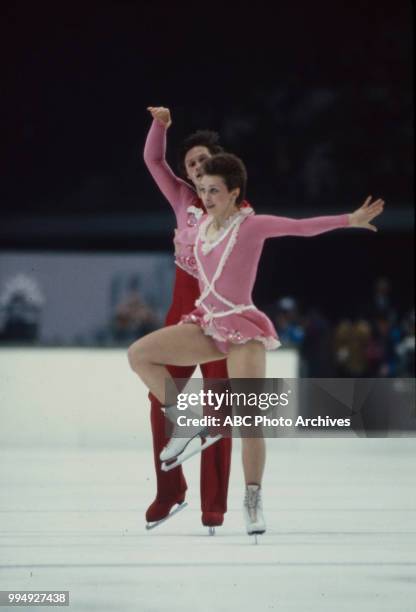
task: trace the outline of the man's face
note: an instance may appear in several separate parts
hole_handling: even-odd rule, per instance
[[[198,188],[202,174],[201,171],[201,166],[204,161],[212,156],[208,148],[204,146],[195,146],[188,151],[185,156],[184,161],[185,168],[187,176],[192,182]]]

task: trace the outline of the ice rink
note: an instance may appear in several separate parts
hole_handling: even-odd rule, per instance
[[[229,508],[224,524],[212,538],[201,524],[199,504],[199,457],[192,458],[186,466],[189,507],[153,532],[144,530],[144,513],[155,492],[146,393],[126,366],[125,357],[119,351],[0,351],[0,418],[0,590],[70,590],[70,609],[78,612],[101,611],[227,611],[344,612],[414,612],[416,608],[416,438],[284,438],[267,440],[268,456],[263,486],[265,515],[268,529],[257,545],[245,534],[242,513],[243,483],[238,439],[235,443],[229,495]]]

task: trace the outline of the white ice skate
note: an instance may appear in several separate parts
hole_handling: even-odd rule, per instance
[[[161,469],[166,472],[176,468],[192,456],[201,452],[221,439],[223,435],[210,436],[207,428],[203,428],[193,436],[186,438],[172,437],[160,454],[160,459],[162,463]],[[201,437],[201,444],[194,442],[200,438]],[[205,437],[205,441],[202,440]]]
[[[247,531],[248,535],[252,535],[256,536],[259,534],[263,534],[266,530],[265,520],[264,520],[261,496],[261,487],[257,484],[247,484],[243,508]],[[255,542],[257,543],[257,538],[255,538]]]

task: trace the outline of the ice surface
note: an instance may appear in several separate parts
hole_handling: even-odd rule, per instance
[[[186,468],[189,507],[157,529],[147,533],[144,528],[144,513],[155,492],[149,450],[125,451],[11,450],[0,453],[1,508],[0,513],[0,589],[71,590],[71,611],[105,610],[205,611],[219,610],[266,610],[311,611],[341,610],[414,612],[416,607],[415,440],[268,440],[269,453],[264,488],[264,501],[268,530],[256,547],[244,532],[241,505],[243,495],[239,451],[235,448],[229,498],[229,510],[223,527],[212,538],[200,523],[198,461],[197,457]]]
[[[61,389],[62,401],[55,402],[55,421],[48,430],[47,385],[25,387],[25,369],[15,376],[23,382],[13,392],[21,404],[10,403],[11,391],[3,392],[1,418],[8,435],[0,450],[0,590],[70,590],[72,612],[108,611],[191,612],[235,611],[334,612],[414,612],[416,608],[416,438],[368,439],[267,439],[268,454],[263,497],[268,530],[256,547],[245,533],[242,514],[243,485],[239,441],[235,440],[229,496],[229,512],[214,538],[200,522],[199,479],[199,457],[194,457],[186,466],[189,507],[154,531],[145,531],[144,513],[155,492],[146,393],[137,386],[140,404],[137,408],[136,432],[126,431],[126,448],[120,445],[124,410],[131,411],[130,396],[124,405],[123,385],[101,379],[101,396],[106,399],[103,423],[98,423],[100,406],[89,391],[87,404],[75,406],[78,414],[83,414],[83,436],[64,437],[66,445],[60,449],[56,437],[65,427],[65,389]],[[76,381],[68,381],[79,390],[91,386],[91,376],[97,385],[100,376],[78,367]],[[26,429],[14,446],[12,423]],[[117,444],[111,444],[111,404]],[[90,427],[97,420],[96,437],[89,436],[86,424]],[[102,448],[97,443],[99,432],[104,431]],[[34,431],[34,446],[26,444]],[[44,427],[44,436],[39,436],[40,424]]]

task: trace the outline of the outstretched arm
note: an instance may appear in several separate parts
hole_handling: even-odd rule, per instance
[[[189,205],[193,203],[197,196],[195,192],[187,183],[176,176],[167,163],[165,158],[166,146],[166,133],[167,129],[171,124],[171,119],[169,110],[162,107],[147,107],[153,118],[153,121],[146,140],[144,151],[144,160],[146,165],[161,191],[173,208],[177,216],[184,213]]]
[[[378,230],[369,222],[383,211],[384,201],[379,199],[371,203],[371,197],[370,195],[361,207],[351,214],[334,215],[309,218],[299,220],[271,215],[260,215],[254,218],[256,229],[260,235],[265,238],[284,236],[303,236],[308,237],[315,236],[330,231],[341,228],[352,227],[360,227],[374,231]]]

